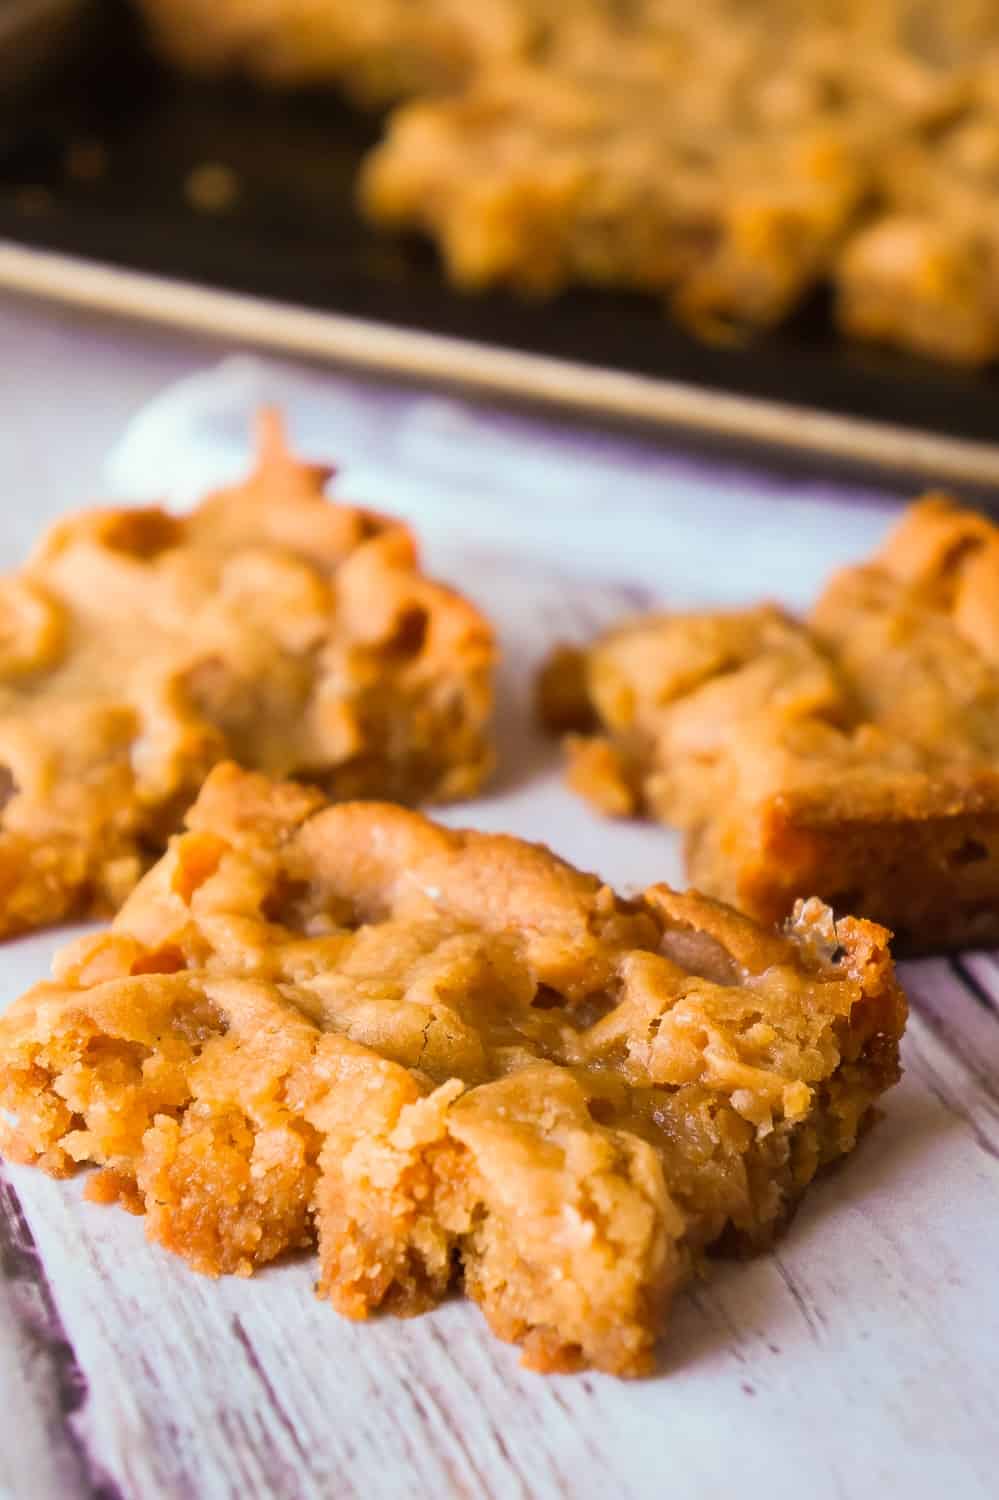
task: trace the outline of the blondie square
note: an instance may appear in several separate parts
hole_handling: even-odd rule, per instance
[[[274,86],[336,82],[365,106],[378,105],[404,95],[449,89],[465,81],[488,59],[521,55],[535,45],[546,22],[558,11],[560,0],[418,0],[260,0],[251,6],[240,0],[139,0],[158,44],[171,59],[186,67],[205,72],[239,71]]]
[[[533,295],[554,293],[574,281],[661,293],[684,318],[702,328],[728,323],[770,323],[782,317],[821,273],[864,191],[867,177],[852,135],[836,121],[816,117],[796,122],[753,120],[747,100],[755,54],[721,51],[707,75],[688,39],[578,29],[562,38],[553,57],[495,63],[458,95],[414,101],[392,115],[384,142],[366,159],[361,178],[361,202],[373,221],[386,227],[416,229],[435,239],[453,281],[473,289],[501,282]]]
[[[696,7],[673,0],[638,0],[624,6],[566,6],[539,49],[490,56],[459,93],[407,103],[392,115],[384,141],[367,160],[361,178],[362,201],[375,223],[421,231],[437,243],[452,279],[471,288],[502,282],[537,295],[580,281],[660,293],[686,324],[714,339],[781,319],[820,281],[834,284],[837,319],[847,332],[965,363],[984,363],[999,353],[999,232],[996,228],[999,96],[994,7],[977,0],[935,9],[932,21],[909,0],[815,7],[784,0],[703,0]]]
[[[694,331],[718,340],[779,320],[819,283],[832,284],[837,322],[848,333],[952,361],[981,365],[999,355],[999,76],[995,0],[841,0],[809,5],[790,0],[462,0],[138,0],[160,50],[181,66],[211,73],[236,71],[273,86],[335,84],[366,107],[404,101],[361,173],[362,201],[376,223],[420,231],[436,241],[452,279],[465,288],[501,282],[537,295],[584,282],[659,293]]]
[[[258,470],[246,483],[209,497],[187,517],[155,509],[105,509],[80,513],[52,527],[22,569],[0,581],[0,936],[63,919],[115,910],[173,833],[210,767],[226,757],[280,776],[306,775],[333,796],[375,795],[407,801],[460,798],[476,790],[492,762],[487,726],[492,702],[493,637],[473,605],[421,574],[413,537],[402,523],[325,499],[326,470],[297,463],[286,453],[276,417],[264,418]]]
[[[625,1376],[646,1371],[672,1295],[712,1248],[749,1251],[770,1243],[818,1169],[851,1151],[898,1072],[898,1043],[907,1015],[882,929],[805,901],[782,932],[764,930],[716,901],[656,885],[631,902],[537,846],[510,837],[450,831],[393,804],[333,804],[299,784],[277,784],[228,764],[214,768],[181,833],[104,933],[79,940],[57,958],[54,980],[34,987],[0,1021],[0,1128],[5,1154],[60,1176],[94,1162],[88,1195],[145,1214],[148,1234],[203,1272],[247,1274],[282,1253],[319,1245],[319,1294],[351,1318],[428,1309],[459,1280],[499,1336],[522,1344],[525,1363],[544,1372],[592,1366]]]
[[[569,739],[570,781],[607,813],[625,815],[644,809],[684,831],[690,880],[766,923],[786,917],[797,897],[814,892],[838,911],[856,911],[894,930],[900,949],[918,952],[999,941],[999,528],[986,518],[934,495],[911,507],[878,556],[833,578],[805,624],[768,605],[732,613],[645,617],[610,632],[583,651],[563,650],[552,658],[541,681],[542,712],[555,727],[583,731]]]

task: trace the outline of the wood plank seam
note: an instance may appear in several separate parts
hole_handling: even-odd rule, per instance
[[[54,1386],[57,1425],[48,1434],[52,1443],[65,1449],[77,1473],[78,1483],[73,1500],[125,1500],[117,1486],[96,1464],[74,1427],[74,1419],[89,1397],[89,1384],[61,1320],[54,1294],[15,1188],[0,1166],[0,1273],[13,1287],[19,1325],[38,1355],[46,1380]],[[71,1500],[67,1494],[58,1500]]]

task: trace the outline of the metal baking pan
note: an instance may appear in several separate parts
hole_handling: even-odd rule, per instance
[[[999,374],[970,372],[846,344],[834,332],[821,294],[780,330],[741,347],[707,347],[673,326],[653,299],[579,290],[542,304],[503,295],[465,296],[449,288],[429,247],[379,236],[357,215],[353,189],[359,157],[379,136],[379,120],[355,113],[330,92],[283,96],[236,85],[179,78],[156,62],[130,9],[114,0],[75,0],[58,0],[0,0],[0,139],[0,284],[311,355],[486,389],[507,396],[552,401],[604,416],[671,424],[717,440],[762,442],[846,462],[999,490]],[[34,48],[11,39],[11,19],[34,12]],[[41,10],[54,28],[41,48],[36,43]]]

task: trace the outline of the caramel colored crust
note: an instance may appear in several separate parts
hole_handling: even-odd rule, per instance
[[[395,805],[336,804],[297,785],[278,785],[229,765],[213,770],[182,834],[130,898],[108,932],[82,939],[58,956],[53,981],[35,986],[0,1021],[0,1138],[7,1155],[64,1176],[80,1162],[99,1165],[89,1196],[145,1213],[148,1233],[204,1273],[247,1273],[285,1251],[318,1243],[321,1295],[347,1316],[417,1312],[439,1302],[457,1276],[500,1337],[522,1343],[525,1363],[548,1372],[591,1365],[625,1376],[646,1371],[672,1295],[712,1245],[749,1249],[769,1243],[820,1166],[851,1151],[880,1094],[896,1080],[905,1007],[881,928],[802,903],[784,932],[766,931],[708,898],[655,886],[630,903],[539,847],[512,838],[449,831]]]
[[[286,453],[275,417],[264,419],[258,469],[245,484],[209,497],[188,517],[157,510],[96,510],[72,516],[49,531],[23,569],[0,582],[0,936],[74,916],[114,911],[167,842],[211,766],[228,757],[275,775],[307,775],[333,796],[379,795],[405,801],[458,799],[476,791],[492,763],[487,728],[492,702],[493,639],[489,626],[468,602],[420,574],[414,537],[398,522],[325,499],[327,471],[294,462]]]
[[[858,911],[894,930],[899,948],[920,952],[999,941],[999,531],[990,521],[934,495],[913,506],[877,558],[833,578],[805,626],[769,606],[731,614],[647,617],[609,633],[584,652],[556,657],[546,678],[541,705],[576,702],[578,727],[602,732],[570,743],[570,780],[601,810],[625,815],[639,805],[686,831],[688,871],[692,882],[768,923],[784,919],[799,896],[814,892],[839,911]],[[560,699],[553,675],[568,684]]]

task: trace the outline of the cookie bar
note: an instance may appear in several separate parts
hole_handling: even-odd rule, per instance
[[[270,84],[293,85],[335,82],[365,105],[380,104],[400,96],[452,88],[474,73],[486,58],[516,56],[529,50],[557,7],[557,0],[436,0],[362,0],[266,0],[249,7],[244,0],[218,0],[209,7],[201,0],[140,0],[156,41],[165,54],[183,66],[204,72],[239,71]]]
[[[917,125],[884,142],[873,158],[872,211],[845,244],[834,268],[839,322],[847,333],[899,345],[923,354],[975,366],[999,356],[999,53],[996,49],[996,10],[988,1],[968,0],[936,15],[923,48],[938,65],[921,79],[913,74],[909,92],[924,96],[924,111]]]
[[[947,126],[936,128],[930,142],[906,139],[881,155],[877,169],[877,192],[882,211],[847,241],[835,265],[838,319],[845,332],[972,366],[999,356],[999,62],[995,63],[990,96],[966,102]]]
[[[771,0],[751,7],[715,0],[691,8],[666,0],[648,0],[615,9],[567,8],[540,54],[493,59],[456,97],[416,101],[396,112],[362,176],[362,200],[375,222],[423,231],[437,242],[453,280],[473,288],[500,281],[539,294],[579,281],[660,292],[687,323],[708,334],[778,321],[820,280],[836,282],[840,323],[850,332],[966,362],[986,361],[999,350],[999,261],[997,249],[995,14],[974,0],[927,20],[907,0],[815,8]]]
[[[565,651],[553,659],[542,682],[542,711],[556,727],[582,731],[568,740],[572,783],[606,812],[623,815],[643,809],[685,831],[688,874],[693,883],[767,923],[786,917],[798,896],[814,892],[839,911],[856,911],[894,930],[899,947],[914,953],[999,941],[999,527],[937,495],[914,505],[874,560],[834,577],[805,624],[770,606],[726,614],[650,616],[612,631],[583,652]]]
[[[658,52],[617,50],[568,61],[495,65],[462,95],[412,103],[393,115],[384,141],[367,160],[361,176],[361,199],[368,214],[383,227],[420,229],[436,240],[453,280],[472,289],[500,281],[532,294],[548,294],[574,282],[627,287],[668,296],[679,313],[702,327],[719,321],[765,323],[781,318],[817,277],[841,236],[868,181],[849,135],[832,122],[818,121],[800,129],[750,124],[712,92],[680,86],[675,58],[664,75]]]
[[[209,72],[236,71],[279,86],[333,83],[366,106],[414,98],[390,118],[386,140],[362,168],[361,194],[368,213],[378,224],[421,231],[437,242],[452,278],[463,287],[502,282],[536,295],[580,281],[659,293],[694,331],[716,339],[779,320],[818,284],[832,284],[838,324],[848,333],[952,361],[978,365],[999,355],[999,70],[995,0],[956,0],[930,7],[922,0],[839,0],[806,6],[794,0],[538,0],[368,0],[363,5],[331,0],[139,0],[161,50],[182,66]]]
[[[0,760],[3,808],[0,830],[0,934],[5,935],[74,916],[115,910],[176,829],[210,767],[226,757],[279,776],[306,775],[333,796],[375,795],[406,801],[460,798],[477,790],[492,761],[488,732],[494,647],[489,626],[469,603],[421,574],[413,537],[401,523],[324,498],[327,470],[297,463],[286,453],[276,417],[264,418],[258,468],[248,482],[210,497],[187,517],[152,509],[103,509],[76,514],[52,527],[23,568],[0,582]]]
[[[896,1080],[905,1009],[882,928],[802,902],[783,932],[767,931],[710,899],[656,885],[631,902],[537,846],[510,837],[449,831],[395,805],[326,803],[319,793],[223,765],[212,771],[186,824],[105,933],[77,941],[56,959],[55,980],[35,986],[0,1021],[0,1128],[5,1154],[59,1176],[96,1162],[88,1196],[145,1213],[148,1234],[203,1272],[246,1274],[285,1251],[319,1244],[319,1293],[348,1317],[417,1313],[442,1300],[457,1275],[499,1336],[522,1344],[526,1364],[547,1372],[589,1365],[627,1376],[648,1369],[671,1295],[712,1247],[749,1250],[767,1245],[820,1167],[852,1150],[881,1093]]]

